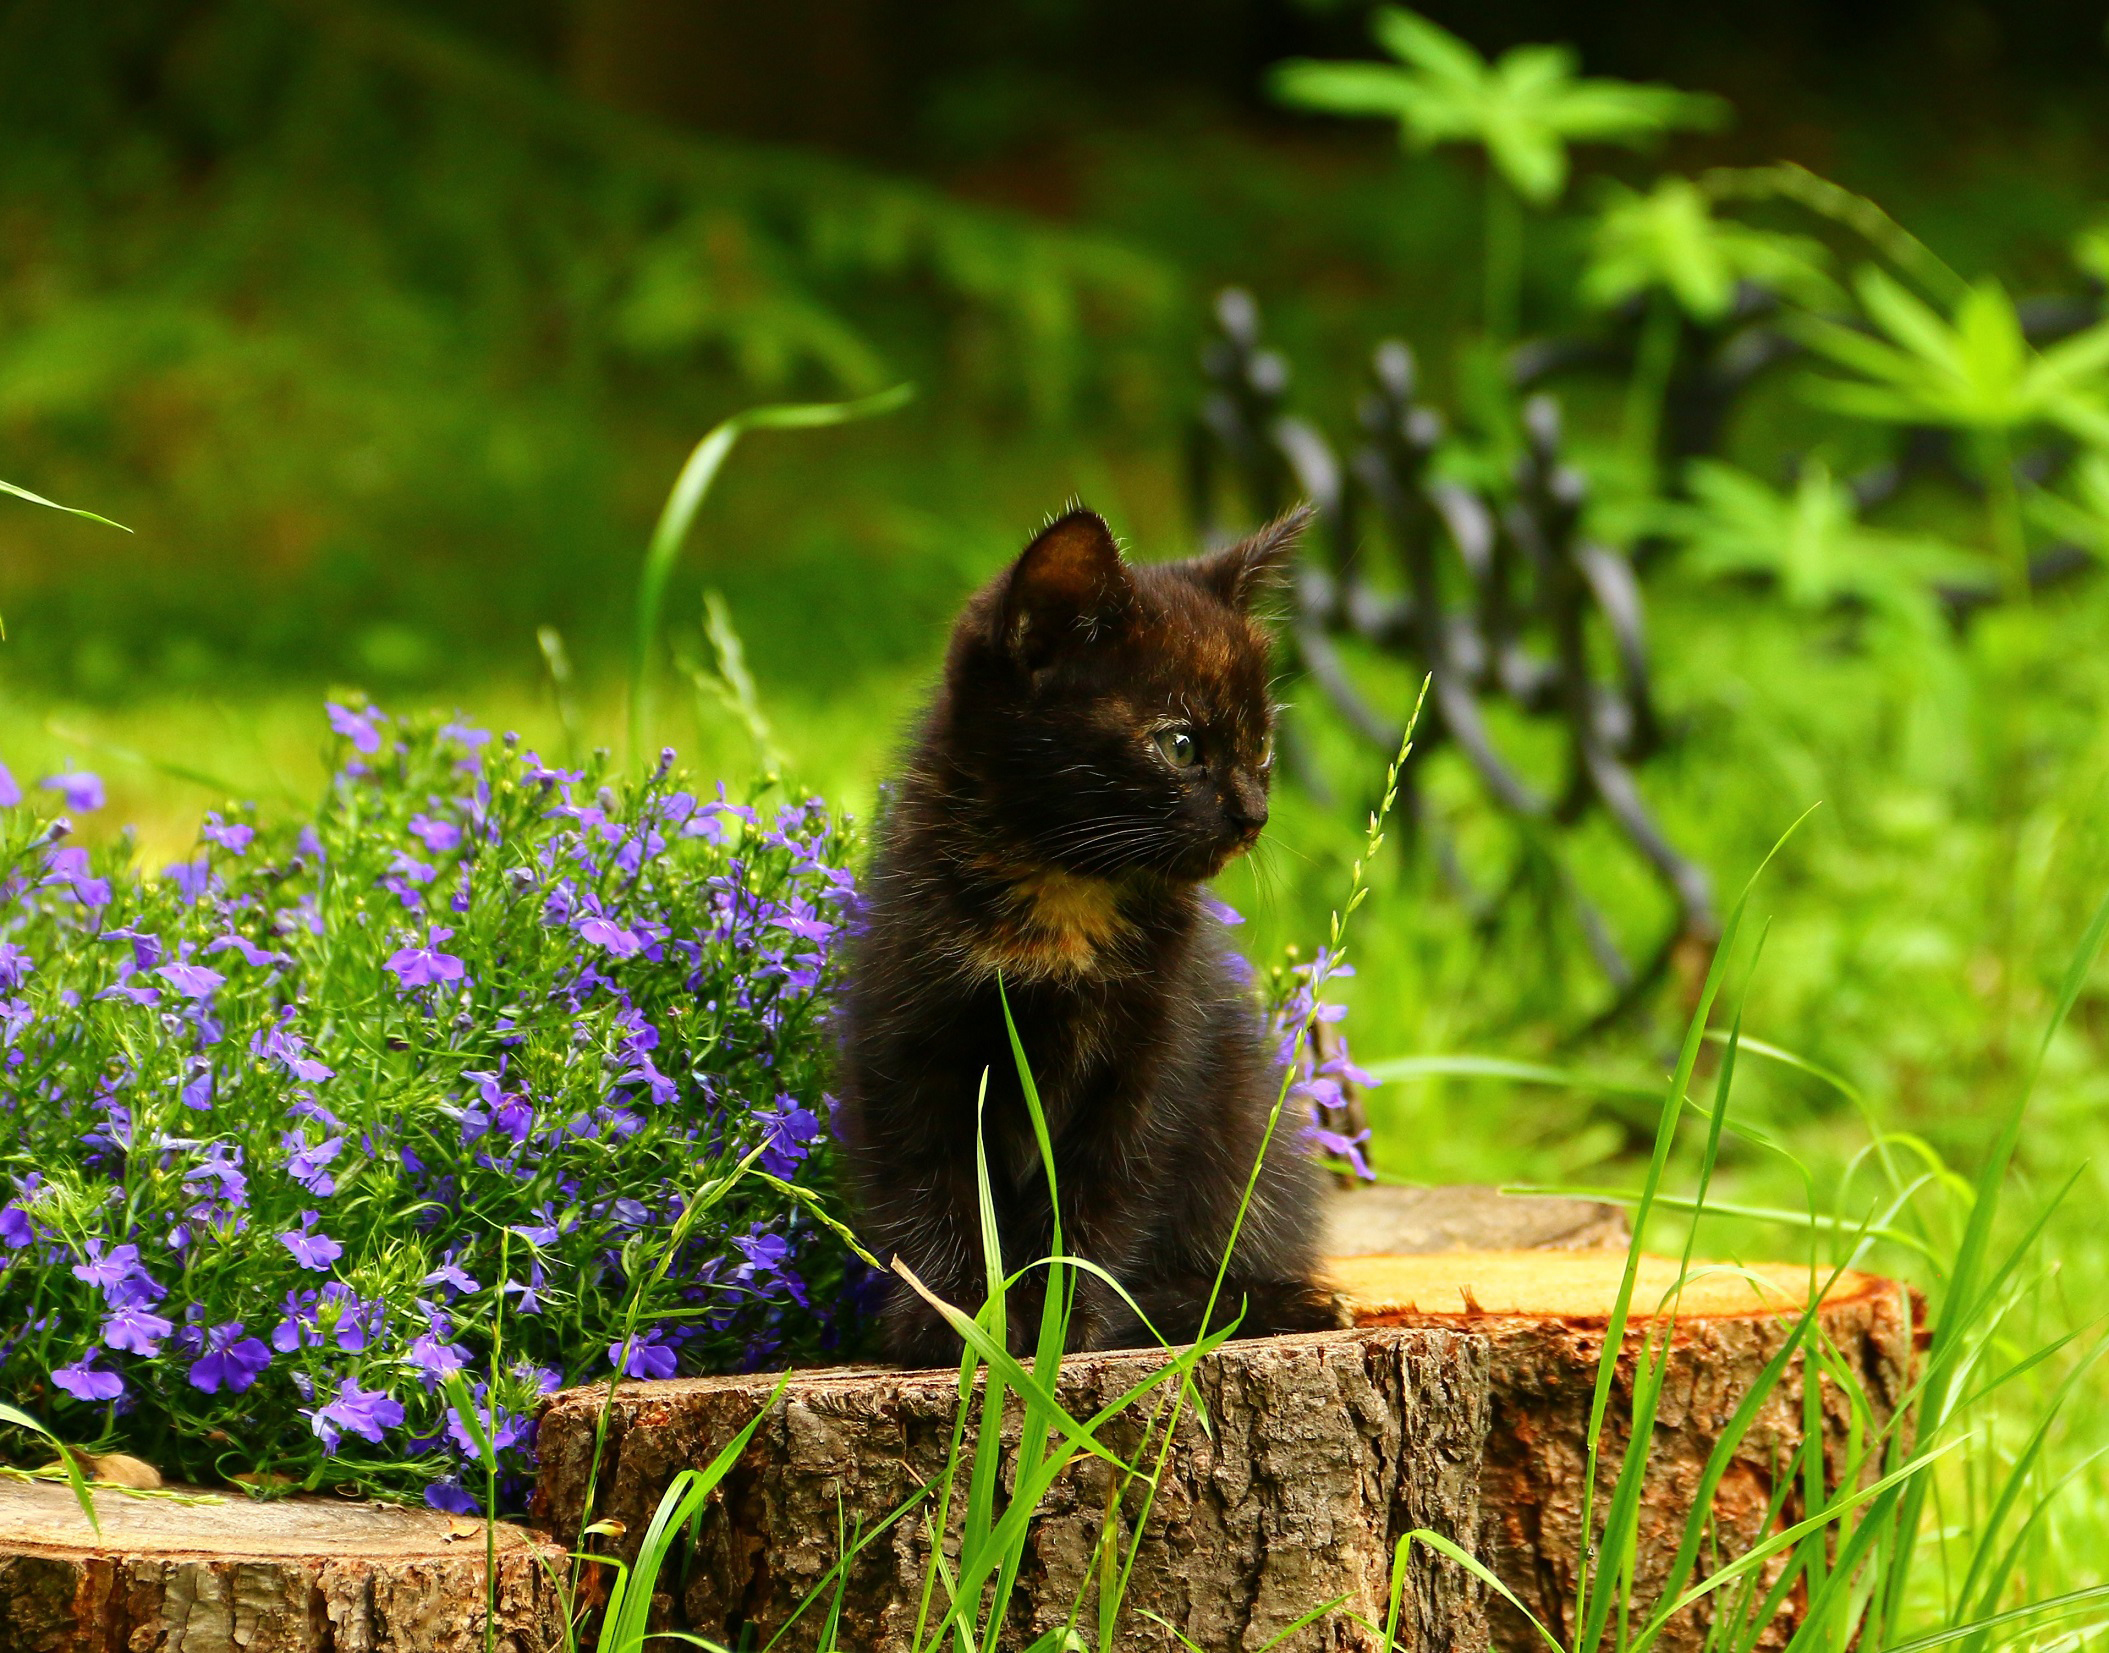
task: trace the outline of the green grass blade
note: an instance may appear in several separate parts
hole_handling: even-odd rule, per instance
[[[1567,1653],[1560,1641],[1524,1604],[1507,1585],[1475,1557],[1467,1553],[1448,1538],[1430,1529],[1409,1530],[1400,1540],[1401,1550],[1409,1543],[1422,1544],[1463,1568],[1482,1585],[1496,1593],[1525,1618],[1551,1653]],[[1356,1615],[1358,1621],[1375,1633],[1378,1628]]]
[[[912,385],[902,384],[868,397],[841,403],[775,404],[748,409],[721,422],[698,442],[679,474],[657,520],[640,574],[636,599],[630,677],[629,738],[631,763],[644,762],[652,656],[663,612],[666,589],[691,526],[720,470],[741,436],[750,431],[818,428],[885,414],[904,406],[915,394]]]
[[[2109,935],[2109,895],[2104,896],[2073,955],[2035,1058],[1976,1181],[1976,1194],[1951,1273],[1948,1291],[1927,1353],[1923,1413],[1935,1428],[1949,1416],[1949,1389],[1970,1324],[1965,1308],[1973,1315],[1980,1304],[1978,1281],[1990,1243],[2000,1196],[2048,1046],[2071,1012]],[[1928,1493],[1922,1482],[1905,1496],[1897,1555],[1875,1632],[1884,1641],[1892,1636],[1904,1606],[1904,1591]]]
[[[639,1653],[645,1641],[654,1588],[671,1547],[674,1535],[701,1507],[741,1455],[789,1383],[792,1373],[787,1370],[753,1418],[719,1451],[705,1468],[683,1470],[674,1478],[658,1504],[618,1600],[612,1592],[598,1653]]]
[[[1709,1018],[1758,878],[1811,811],[1806,811],[1781,836],[1746,883],[1728,917],[1691,1016],[1675,1070],[1664,1095],[1656,1137],[1633,1220],[1634,1232],[1606,1328],[1590,1407],[1582,1503],[1582,1532],[1593,1534],[1598,1451],[1643,1250],[1646,1225],[1662,1181]],[[1574,1621],[1577,1625],[1602,1624],[1602,1617],[1592,1617],[1590,1600],[1591,1570],[1586,1546],[1577,1572]],[[1577,1653],[1594,1653],[1594,1642],[1579,1642]]]
[[[892,1268],[957,1331],[975,1355],[1020,1394],[1041,1399],[1055,1428],[1073,1444],[1125,1472],[1132,1472],[1131,1467],[1092,1438],[1086,1426],[1071,1417],[1052,1393],[1018,1362],[1001,1343],[994,1341],[984,1326],[932,1292],[898,1256]]]
[[[71,1450],[64,1445],[52,1431],[30,1414],[10,1404],[0,1402],[0,1422],[28,1430],[50,1442],[54,1448],[72,1494],[93,1531],[100,1537],[101,1529],[92,1494]]]
[[[1626,1449],[1612,1492],[1598,1564],[1599,1572],[1613,1568],[1625,1577],[1619,1596],[1621,1626],[1630,1607],[1630,1572],[1638,1548],[1638,1524],[1655,1424],[1675,1333],[1675,1308],[1690,1274],[1700,1215],[1718,1160],[1722,1131],[1732,1087],[1743,1017],[1739,1003],[1715,1087],[1715,1097],[1678,1274],[1664,1304],[1658,1305],[1656,1325],[1660,1328],[1660,1354],[1650,1355],[1656,1331],[1645,1338],[1633,1388],[1632,1413]],[[1582,1622],[1577,1646],[1594,1649],[1604,1633],[1611,1603],[1610,1594],[1599,1589],[1591,1603],[1591,1615]],[[1686,1525],[1687,1535],[1706,1518],[1708,1506],[1695,1503]]]
[[[86,509],[65,506],[17,485],[0,480],[0,492],[66,514],[105,525],[127,533],[134,532],[129,527]]]
[[[1977,1588],[1992,1557],[1992,1543],[2005,1525],[2048,1438],[2052,1428],[2074,1390],[2109,1346],[2109,1334],[2103,1336],[2073,1365],[2038,1416],[2029,1437],[2008,1468],[2006,1478],[1988,1513],[1975,1526],[1971,1560],[1957,1597],[1966,1612],[1974,1594],[1978,1594],[1974,1609],[1981,1615],[1996,1605],[1996,1592],[1988,1587],[1980,1595]]]

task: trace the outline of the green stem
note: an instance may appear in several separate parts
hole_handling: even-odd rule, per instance
[[[1503,344],[1515,338],[1520,324],[1520,293],[1524,228],[1521,204],[1496,168],[1490,164],[1487,169],[1484,220],[1485,328],[1491,339]]]
[[[2020,607],[2031,607],[2032,597],[2025,532],[2009,437],[2004,427],[1987,431],[1984,442],[1987,477],[1987,500],[1991,540],[2005,573],[2011,600]]]
[[[1638,343],[1633,374],[1628,387],[1622,423],[1622,442],[1630,474],[1637,479],[1641,492],[1652,496],[1658,485],[1658,448],[1663,409],[1675,364],[1681,329],[1681,313],[1674,297],[1666,289],[1658,289],[1651,294]]]

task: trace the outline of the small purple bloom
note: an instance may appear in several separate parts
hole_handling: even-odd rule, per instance
[[[173,1322],[164,1317],[153,1313],[135,1302],[120,1307],[106,1317],[102,1340],[109,1347],[145,1356],[158,1354],[160,1341],[174,1334]]]
[[[672,1377],[677,1369],[677,1352],[663,1343],[661,1328],[653,1327],[641,1338],[609,1345],[608,1356],[612,1365],[622,1370],[631,1378],[658,1379]]]
[[[309,1211],[302,1214],[301,1228],[280,1233],[279,1238],[304,1269],[317,1272],[327,1272],[331,1264],[343,1255],[343,1247],[327,1234],[313,1229],[320,1213]]]
[[[381,738],[377,727],[378,713],[355,711],[335,703],[326,703],[326,711],[330,725],[335,732],[348,739],[356,750],[363,754],[371,755],[379,751]]]
[[[342,1152],[344,1144],[343,1136],[335,1136],[313,1146],[302,1146],[292,1154],[287,1167],[288,1175],[312,1195],[326,1199],[335,1192],[335,1183],[325,1168]]]
[[[88,771],[71,771],[45,777],[40,783],[42,789],[60,792],[67,807],[77,813],[87,813],[100,809],[106,801],[104,786],[99,777]]]
[[[466,970],[460,958],[439,950],[440,944],[450,938],[454,932],[446,927],[432,927],[426,946],[400,948],[387,960],[387,968],[396,974],[404,989],[461,980]]]
[[[0,808],[10,808],[18,806],[22,801],[23,795],[19,784],[12,773],[4,763],[0,763]]]
[[[467,1366],[471,1357],[469,1351],[461,1345],[448,1342],[435,1333],[427,1332],[412,1342],[407,1357],[409,1362],[435,1378],[442,1378]]]
[[[0,990],[12,994],[37,967],[31,955],[11,941],[0,941]]]
[[[470,1294],[480,1289],[479,1282],[469,1275],[454,1262],[449,1260],[425,1276],[421,1283],[425,1285],[444,1285],[458,1294]]]
[[[193,1000],[202,1000],[208,998],[225,983],[225,976],[214,970],[194,964],[181,962],[162,966],[154,972],[184,996]]]
[[[118,1374],[95,1369],[94,1362],[99,1351],[92,1349],[72,1366],[53,1369],[51,1375],[54,1382],[77,1399],[86,1402],[109,1401],[119,1398],[124,1392],[124,1382]]]
[[[458,1516],[475,1516],[481,1514],[481,1507],[477,1500],[467,1492],[458,1480],[449,1479],[429,1484],[425,1490],[424,1497],[428,1507]]]
[[[246,937],[230,932],[214,939],[205,949],[209,955],[229,950],[236,951],[246,963],[254,967],[262,967],[293,962],[289,955],[260,947]]]
[[[206,1335],[206,1353],[189,1368],[188,1377],[192,1386],[206,1393],[217,1393],[223,1388],[232,1393],[247,1391],[270,1361],[271,1353],[259,1339],[245,1335],[243,1322],[233,1321],[211,1328]]]
[[[461,842],[461,830],[457,824],[421,813],[412,817],[407,828],[433,854],[442,854],[454,850]]]
[[[404,1408],[384,1391],[361,1390],[353,1378],[344,1378],[335,1397],[309,1414],[313,1431],[324,1442],[326,1450],[334,1453],[342,1433],[349,1432],[373,1444],[381,1444],[386,1430],[401,1425],[404,1420]]]
[[[236,856],[243,856],[255,837],[255,829],[247,824],[237,823],[223,823],[219,814],[215,812],[209,815],[201,831],[202,837],[227,849]]]
[[[186,904],[194,904],[209,890],[214,878],[209,861],[200,859],[175,863],[164,868],[164,876],[177,885]]]
[[[578,934],[585,940],[606,949],[619,959],[633,956],[642,949],[644,942],[636,933],[603,916],[596,915],[581,919],[576,926]]]

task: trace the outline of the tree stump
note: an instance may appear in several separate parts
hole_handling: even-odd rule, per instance
[[[1581,1198],[1504,1194],[1494,1187],[1473,1185],[1413,1186],[1370,1184],[1329,1191],[1325,1203],[1325,1255],[1334,1258],[1437,1253],[1464,1250],[1569,1250],[1615,1247],[1622,1253],[1630,1237],[1630,1225],[1622,1206]]]
[[[1491,1339],[1489,1430],[1480,1481],[1479,1558],[1563,1640],[1571,1633],[1586,1467],[1586,1429],[1599,1355],[1624,1261],[1624,1251],[1580,1250],[1337,1258],[1333,1272],[1359,1323],[1477,1331]],[[1753,1380],[1787,1339],[1812,1287],[1806,1267],[1772,1264],[1755,1270],[1765,1285],[1720,1273],[1689,1283],[1679,1305],[1641,1512],[1634,1597],[1639,1624],[1654,1609],[1712,1447]],[[1916,1306],[1906,1287],[1870,1275],[1848,1273],[1833,1285],[1818,1314],[1823,1332],[1859,1379],[1878,1425],[1887,1422],[1912,1380]],[[1712,1501],[1720,1561],[1732,1560],[1761,1538],[1775,1477],[1804,1438],[1799,1356],[1747,1434]],[[1650,1257],[1640,1273],[1599,1459],[1597,1531],[1628,1436],[1634,1352],[1677,1272],[1672,1260]],[[1826,1377],[1821,1392],[1828,1485],[1841,1484],[1849,1399]],[[1497,1646],[1534,1653],[1543,1645],[1513,1608],[1494,1598],[1487,1612]],[[1688,1609],[1662,1638],[1666,1653],[1701,1645],[1712,1601]],[[1781,1645],[1794,1626],[1798,1598],[1763,1634],[1764,1645]],[[1777,1520],[1784,1527],[1801,1517],[1798,1488]]]
[[[1379,1329],[1231,1342],[1203,1363],[1195,1378],[1213,1434],[1187,1409],[1137,1552],[1116,1644],[1123,1649],[1176,1649],[1179,1635],[1210,1651],[1259,1648],[1307,1611],[1339,1595],[1354,1614],[1382,1623],[1394,1544],[1410,1527],[1431,1527],[1469,1548],[1477,1522],[1476,1484],[1486,1417],[1486,1342],[1458,1332]],[[850,1565],[842,1597],[840,1645],[884,1653],[911,1647],[929,1559],[936,1504],[915,1496],[942,1478],[958,1402],[956,1372],[863,1368],[800,1374],[712,1498],[686,1579],[664,1578],[663,1621],[734,1645],[745,1628],[760,1646],[795,1619],[783,1646],[813,1647],[833,1586],[822,1587],[847,1541],[878,1532]],[[591,1518],[623,1522],[620,1552],[629,1559],[668,1482],[683,1468],[703,1465],[755,1415],[775,1385],[764,1376],[622,1384],[612,1400]],[[1117,1473],[1098,1459],[1079,1458],[1041,1505],[1008,1614],[1003,1645],[1021,1646],[1071,1615],[1095,1643],[1101,1535],[1108,1523],[1122,1547],[1132,1537],[1143,1488],[1116,1488]],[[553,1396],[539,1419],[537,1509],[563,1538],[581,1530],[604,1389]],[[1469,1653],[1485,1644],[1479,1596],[1461,1569],[1423,1553],[1413,1564],[1400,1642],[1431,1653]],[[1074,1417],[1088,1417],[1163,1363],[1161,1350],[1072,1355],[1063,1365],[1059,1395]],[[1296,1649],[1368,1649],[1380,1639],[1336,1611],[1287,1644]],[[1158,1399],[1154,1394],[1102,1432],[1110,1450],[1134,1463]],[[964,1486],[955,1491],[947,1547],[957,1546]],[[1020,1419],[1006,1419],[1006,1486]],[[877,1530],[904,1501],[914,1507],[893,1525]]]
[[[186,1501],[105,1491],[94,1495],[102,1533],[92,1530],[65,1483],[0,1483],[0,1647],[11,1653],[482,1653],[487,1590],[484,1526],[426,1511],[312,1498],[265,1502],[185,1488]],[[564,1550],[516,1526],[498,1526],[497,1647],[508,1653],[551,1653],[563,1645],[564,1617],[555,1583],[565,1568]]]

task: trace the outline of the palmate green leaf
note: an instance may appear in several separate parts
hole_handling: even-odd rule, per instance
[[[2040,354],[2028,344],[2012,299],[1998,282],[1987,278],[1966,289],[1947,318],[1879,269],[1868,267],[1857,274],[1854,290],[1878,337],[1812,315],[1792,319],[1790,329],[1812,352],[1858,376],[1854,380],[1816,379],[1804,388],[1812,401],[1871,420],[2001,432],[2036,423],[2052,423],[2091,443],[2109,443],[2109,322],[2100,323]]]
[[[1871,527],[1859,521],[1852,492],[1820,459],[1804,462],[1792,492],[1782,492],[1748,473],[1720,461],[1695,461],[1686,472],[1689,500],[1665,502],[1648,515],[1654,529],[1686,547],[1691,568],[1708,576],[1769,576],[1783,599],[1796,608],[1820,613],[1844,602],[1857,602],[1902,621],[1912,634],[1931,639],[1943,637],[1933,582],[1974,585],[1990,580],[1981,558],[1944,540]]]
[[[1671,176],[1643,195],[1614,183],[1593,231],[1591,259],[1583,277],[1582,294],[1588,302],[1608,309],[1650,289],[1666,289],[1685,312],[1704,324],[1718,321],[1727,315],[1741,280],[1809,305],[1833,302],[1840,292],[1826,272],[1827,250],[1813,239],[1767,231],[1715,216],[1712,198],[1691,180]]]
[[[1569,145],[1591,141],[1637,147],[1669,131],[1718,125],[1728,110],[1722,100],[1663,87],[1579,76],[1571,49],[1545,45],[1519,45],[1491,64],[1467,43],[1425,18],[1401,8],[1384,7],[1373,17],[1372,34],[1400,67],[1294,60],[1277,65],[1269,80],[1274,94],[1287,104],[1329,113],[1389,116],[1400,122],[1402,140],[1420,150],[1449,142],[1476,143],[1519,196],[1542,207],[1557,199],[1567,183]]]
[[[1379,7],[1372,19],[1372,34],[1378,44],[1400,62],[1423,70],[1432,81],[1446,84],[1461,94],[1470,94],[1488,74],[1487,60],[1466,41],[1421,15],[1397,6]]]
[[[1408,75],[1391,66],[1376,63],[1295,61],[1278,66],[1269,80],[1277,98],[1291,106],[1340,115],[1390,116],[1406,122],[1409,110],[1423,94]]]

